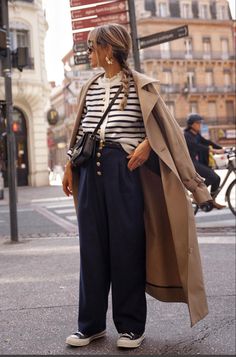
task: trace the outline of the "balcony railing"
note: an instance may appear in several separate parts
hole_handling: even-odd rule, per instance
[[[162,93],[179,93],[180,91],[180,85],[178,84],[161,84],[160,89]]]
[[[189,87],[185,87],[182,89],[182,93],[184,94],[199,93],[205,93],[203,94],[212,93],[217,93],[215,94],[224,93],[235,93],[236,87],[235,83],[234,85],[226,86],[205,86]]]
[[[140,53],[141,60],[166,59],[181,59],[192,60],[190,59],[197,60],[235,60],[236,58],[234,54],[233,53],[225,54],[221,53],[223,52],[219,52],[205,53],[202,51],[194,51],[191,53],[187,53],[184,51],[166,51],[145,49]]]
[[[204,123],[211,126],[220,125],[234,125],[236,124],[235,120],[236,120],[235,116],[221,116],[217,117],[204,117]],[[181,127],[185,127],[186,125],[186,118],[179,118],[177,119],[176,119],[178,123]]]
[[[230,93],[234,94],[236,89],[236,85],[226,86],[207,86],[187,87],[181,87],[181,85],[177,84],[160,84],[160,89],[161,93],[165,94],[172,93],[181,93],[185,95],[193,94],[197,93],[198,94],[210,94],[208,93],[215,94]]]

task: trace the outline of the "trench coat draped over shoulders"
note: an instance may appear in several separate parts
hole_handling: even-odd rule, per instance
[[[139,168],[143,190],[145,206],[144,212],[146,241],[146,292],[158,300],[168,302],[182,302],[187,304],[189,310],[191,325],[192,326],[206,316],[208,312],[207,301],[206,297],[194,215],[188,191],[192,192],[196,201],[200,203],[212,199],[202,178],[196,172],[191,160],[182,130],[166,106],[158,91],[158,81],[132,70],[133,77],[138,95],[147,137],[154,153],[153,169],[144,164]],[[79,108],[70,143],[70,149],[74,145],[83,110],[87,90],[92,83],[101,73],[92,78],[82,87],[79,98]],[[76,208],[78,200],[78,187],[79,173],[73,170],[73,194]],[[156,174],[155,165],[160,168],[160,174]]]

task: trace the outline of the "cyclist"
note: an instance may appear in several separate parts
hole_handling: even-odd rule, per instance
[[[220,183],[220,177],[216,173],[209,165],[209,154],[222,154],[225,152],[223,148],[215,143],[211,141],[206,139],[200,134],[201,130],[201,126],[203,119],[203,117],[196,113],[192,113],[188,115],[186,123],[187,125],[184,130],[184,134],[187,144],[189,151],[191,157],[196,170],[204,179],[205,177],[205,183],[207,186],[211,186],[210,192],[213,199],[213,207],[217,209],[221,209],[225,207],[225,205],[222,205],[216,202],[214,198],[218,190]]]

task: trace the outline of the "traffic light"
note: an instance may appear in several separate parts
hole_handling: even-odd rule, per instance
[[[7,40],[6,31],[4,29],[0,28],[0,56],[6,56]]]

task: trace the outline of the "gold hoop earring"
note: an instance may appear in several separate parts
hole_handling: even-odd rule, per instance
[[[113,59],[112,58],[110,59],[109,60],[108,56],[105,57],[106,62],[110,65],[113,64]]]

